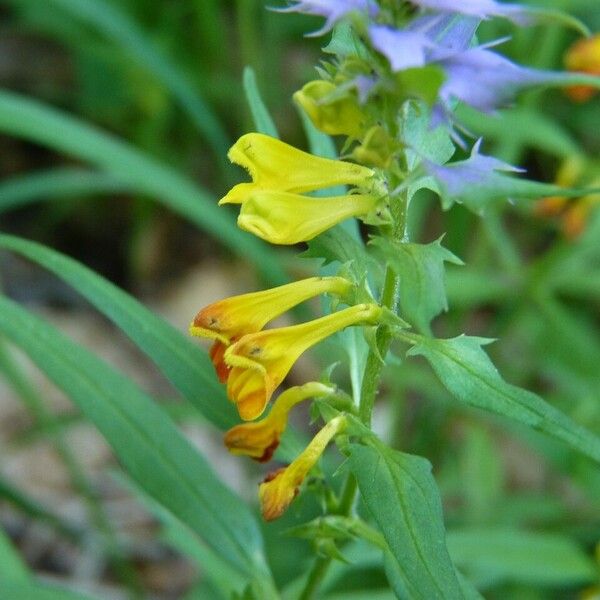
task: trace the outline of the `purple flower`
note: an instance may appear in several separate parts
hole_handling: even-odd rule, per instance
[[[288,7],[272,9],[281,13],[296,12],[311,15],[320,16],[326,19],[324,26],[321,29],[306,35],[311,36],[319,36],[329,32],[339,20],[349,13],[355,11],[361,12],[372,17],[378,14],[379,9],[377,3],[373,0],[298,0],[296,3]]]
[[[426,51],[434,47],[434,43],[426,34],[416,31],[400,30],[384,25],[370,25],[369,34],[373,47],[388,59],[394,72],[410,68],[424,66],[427,61]]]
[[[493,157],[480,154],[479,149],[482,141],[480,138],[473,147],[470,157],[466,160],[448,164],[443,166],[424,159],[423,165],[426,171],[438,181],[446,194],[451,198],[459,198],[469,192],[475,187],[484,185],[490,181],[498,171],[511,172],[522,172],[523,170]]]
[[[527,9],[518,5],[510,5],[502,4],[493,0],[411,0],[412,3],[421,7],[442,12],[458,13],[482,19],[487,19],[493,16],[501,16],[509,19],[518,24],[526,24],[530,22]]]
[[[453,99],[459,100],[483,112],[489,112],[510,102],[518,91],[529,86],[556,81],[556,74],[519,66],[506,58],[483,47],[476,47],[444,58],[438,62],[444,69],[447,78],[440,90],[441,101],[448,107]]]

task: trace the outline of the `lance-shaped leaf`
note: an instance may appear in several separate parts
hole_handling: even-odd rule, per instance
[[[244,503],[223,484],[203,458],[181,434],[167,414],[131,381],[87,350],[71,341],[46,322],[0,295],[0,332],[22,349],[55,384],[62,389],[100,431],[132,478],[151,496],[199,535],[228,563],[247,577],[269,582],[269,577],[262,549],[262,538],[255,519]]]
[[[397,273],[400,279],[400,305],[403,317],[423,331],[428,331],[430,321],[441,312],[448,309],[445,286],[444,262],[462,265],[462,261],[441,245],[441,239],[429,244],[403,243],[392,241],[382,238],[374,238],[371,243],[382,251],[391,268]]]
[[[409,351],[409,355],[422,355],[427,359],[443,384],[458,400],[466,404],[508,417],[563,441],[592,459],[600,462],[600,439],[573,421],[564,414],[547,403],[536,394],[505,382],[481,346],[491,341],[487,339],[463,336],[451,339],[434,339],[417,336],[411,336],[417,344]]]
[[[465,597],[446,547],[445,534],[440,496],[431,473],[431,465],[426,459],[394,451],[370,437],[370,445],[350,444],[350,468],[357,479],[362,498],[373,516],[390,549],[386,561],[392,562],[388,570],[392,572],[390,581],[398,598],[416,600],[449,599],[458,600]]]

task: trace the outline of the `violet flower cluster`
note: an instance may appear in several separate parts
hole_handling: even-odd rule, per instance
[[[564,84],[563,74],[520,66],[494,50],[503,40],[484,45],[474,43],[476,30],[482,21],[494,17],[506,18],[518,25],[526,25],[534,22],[539,11],[515,4],[506,4],[491,0],[412,0],[408,2],[392,2],[368,0],[300,0],[281,10],[325,17],[325,26],[310,35],[321,35],[330,31],[342,20],[349,22],[376,60],[368,69],[359,69],[345,86],[354,88],[359,104],[364,108],[390,89],[390,83],[427,66],[438,73],[440,80],[435,99],[430,105],[430,127],[445,126],[460,145],[465,145],[456,130],[462,130],[453,113],[458,102],[484,113],[491,113],[511,103],[518,92],[533,85]],[[479,154],[477,143],[470,158],[460,168],[449,170],[426,160],[422,161],[423,169],[454,196],[460,195],[461,187],[471,185],[474,178],[479,182],[496,171],[515,171],[511,166]]]

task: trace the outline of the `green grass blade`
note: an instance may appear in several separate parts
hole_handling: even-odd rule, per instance
[[[64,391],[104,436],[131,477],[150,495],[199,535],[228,563],[249,577],[268,573],[263,556],[261,533],[254,517],[242,501],[223,485],[202,457],[181,434],[166,413],[132,382],[88,351],[71,341],[46,322],[4,297],[0,297],[0,329],[13,343],[21,348],[54,383]]]
[[[233,406],[226,398],[223,386],[218,383],[211,363],[206,353],[193,341],[147,309],[133,298],[89,269],[69,258],[42,245],[15,237],[0,234],[0,247],[15,252],[44,267],[73,287],[128,335],[137,346],[149,356],[185,398],[189,401],[212,423],[222,429],[232,426],[237,421]]]
[[[247,101],[249,106],[256,129],[259,132],[279,139],[278,132],[274,122],[269,113],[263,101],[258,88],[254,71],[250,66],[246,66],[243,73],[243,83]]]
[[[266,280],[274,285],[288,281],[276,254],[264,243],[237,229],[228,211],[218,208],[213,197],[189,179],[126,143],[96,128],[60,111],[24,96],[3,90],[0,94],[0,131],[7,134],[17,136],[68,154],[102,169],[139,193],[146,194],[188,219],[232,250],[236,254],[250,260],[257,265]]]
[[[202,132],[218,157],[224,159],[230,142],[224,128],[216,114],[201,96],[200,90],[195,87],[181,69],[157,49],[147,34],[123,11],[113,4],[102,0],[33,0],[33,6],[40,3],[45,5],[50,4],[82,23],[92,27],[110,40],[164,85],[190,117],[195,126]],[[32,5],[32,0],[25,0],[28,5]],[[19,4],[24,0],[11,0]]]
[[[0,182],[0,213],[17,208],[39,201],[53,200],[67,198],[77,198],[83,196],[101,194],[108,194],[132,191],[131,186],[126,185],[111,175],[78,168],[56,168],[17,176]]]

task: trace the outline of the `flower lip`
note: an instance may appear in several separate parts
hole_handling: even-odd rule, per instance
[[[361,165],[344,161],[324,158],[307,153],[270,136],[257,133],[248,133],[239,138],[229,151],[228,156],[232,162],[246,169],[253,182],[241,183],[235,186],[220,200],[219,204],[234,203],[243,204],[253,192],[270,190],[297,193],[301,193],[330,188],[339,185],[351,185],[368,187],[369,181],[375,174],[373,170]]]
[[[231,297],[213,303],[200,310],[190,326],[190,334],[215,340],[209,354],[221,382],[226,383],[230,369],[224,362],[224,354],[227,347],[245,335],[259,331],[269,322],[295,306],[322,293],[329,293],[343,298],[348,295],[353,286],[350,281],[342,277],[313,277],[269,289]]]

